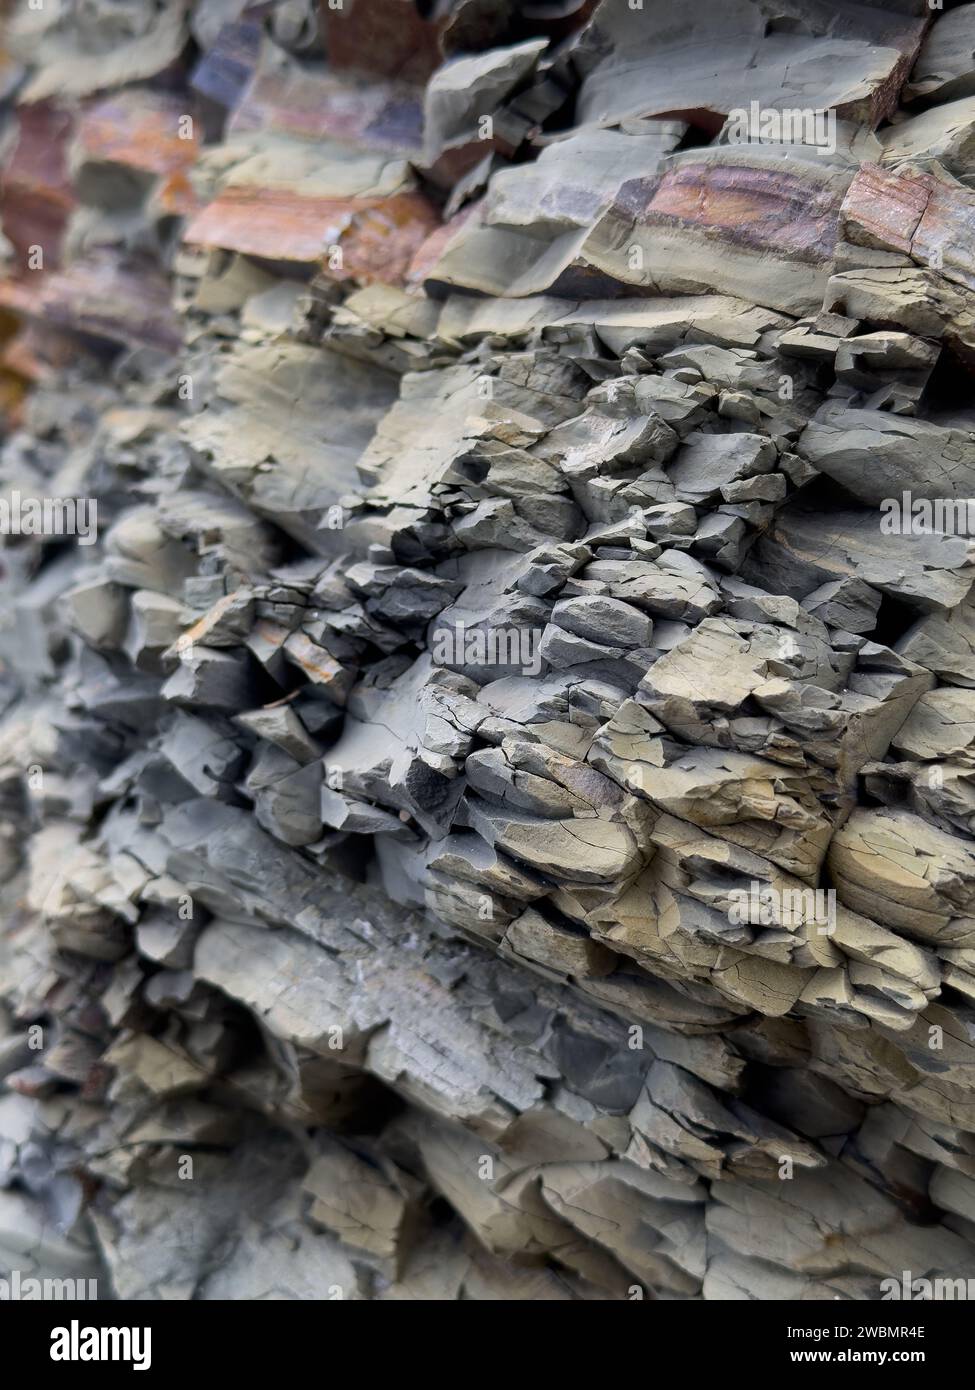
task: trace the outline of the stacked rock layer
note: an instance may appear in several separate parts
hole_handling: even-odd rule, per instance
[[[3,627],[0,684],[0,1274],[98,1280],[102,1297],[157,1299],[880,1299],[889,1279],[975,1279],[975,554],[967,522],[975,487],[975,6],[726,0],[676,13],[665,0],[520,2],[101,0],[89,5],[7,7],[2,75],[0,362]]]

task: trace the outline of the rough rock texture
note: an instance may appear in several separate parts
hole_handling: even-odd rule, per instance
[[[662,0],[570,4],[100,0],[90,5],[9,8],[2,79],[0,795],[0,1273],[99,1280],[101,1295],[132,1299],[877,1299],[883,1278],[975,1278],[975,543],[959,520],[975,490],[974,9],[736,0],[676,11]],[[78,499],[73,525],[32,525],[24,500]]]

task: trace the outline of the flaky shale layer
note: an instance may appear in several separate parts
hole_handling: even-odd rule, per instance
[[[132,1299],[879,1299],[918,1280],[975,1279],[975,485],[975,8],[731,0],[674,11],[670,3],[363,0],[115,4],[6,9],[2,76],[0,347],[0,710],[0,1276],[97,1281],[99,1296]]]

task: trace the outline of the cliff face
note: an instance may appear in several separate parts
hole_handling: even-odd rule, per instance
[[[0,1275],[98,1278],[102,1296],[153,1299],[877,1299],[887,1278],[975,1278],[975,550],[970,536],[975,494],[975,5],[722,2],[680,12],[661,0],[266,3],[117,1],[6,14],[2,107],[0,799]]]

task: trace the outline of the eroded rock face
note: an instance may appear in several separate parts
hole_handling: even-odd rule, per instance
[[[827,3],[772,24],[754,0],[693,8],[677,44],[671,5],[481,6],[358,0],[347,6],[129,3],[54,14],[24,5],[7,23],[0,391],[4,603],[0,675],[0,1273],[97,1279],[103,1296],[142,1299],[877,1299],[883,1278],[975,1276],[975,700],[973,323],[971,5],[925,15]]]

